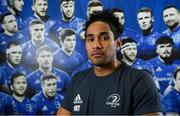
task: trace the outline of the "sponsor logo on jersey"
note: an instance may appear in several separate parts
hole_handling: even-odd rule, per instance
[[[111,95],[107,98],[106,105],[109,105],[111,107],[117,107],[121,104],[119,103],[120,99],[120,95],[118,94],[113,94]]]

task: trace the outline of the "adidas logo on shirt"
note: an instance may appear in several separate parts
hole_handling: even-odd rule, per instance
[[[81,99],[80,94],[77,94],[77,95],[74,99],[73,103],[76,104],[82,104],[83,102]]]
[[[43,112],[44,111],[48,110],[47,106],[44,106],[43,108]]]
[[[159,72],[163,71],[161,67],[159,67],[155,69],[157,70],[155,71]]]

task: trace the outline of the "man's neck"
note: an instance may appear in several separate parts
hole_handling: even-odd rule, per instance
[[[130,66],[136,61],[134,60],[135,61],[131,61],[125,58],[123,58],[122,61],[126,64]]]
[[[6,30],[5,29],[4,34],[5,34],[9,36],[13,36],[15,34],[10,32]]]
[[[67,52],[63,47],[62,50],[67,56],[69,56],[73,53],[71,52]]]
[[[172,32],[178,27],[180,26],[180,24],[178,23],[170,27],[168,27],[169,31]]]
[[[16,15],[16,12],[12,9],[14,8],[8,7],[8,10],[14,15]]]
[[[153,30],[152,26],[151,28],[150,28],[146,30],[142,30],[144,36],[148,36],[150,33],[151,35],[151,33]]]
[[[63,17],[62,18],[63,21],[66,22],[70,22],[74,19],[74,15],[72,18],[68,20]]]
[[[105,66],[94,66],[94,72],[96,75],[97,76],[105,76],[110,74],[116,70],[121,64],[121,62],[117,60],[113,61],[115,62],[109,64],[105,64]]]
[[[176,89],[179,93],[180,91],[180,90],[177,86],[176,84],[174,87],[175,91]]]
[[[169,65],[171,65],[173,62],[173,58],[171,57],[165,58],[161,58],[163,57],[158,56],[159,60],[163,63]]]
[[[13,97],[18,101],[21,102],[25,99],[25,96],[18,96],[13,93]]]
[[[43,40],[40,42],[36,42],[32,40],[33,45],[37,47],[38,49],[40,47],[44,40]]]
[[[9,66],[10,67],[14,69],[15,66],[18,66],[16,65],[11,64],[8,60],[7,63]]]
[[[46,68],[47,69],[40,67],[39,68],[39,69],[42,73],[47,74],[51,73],[52,69],[52,67]]]

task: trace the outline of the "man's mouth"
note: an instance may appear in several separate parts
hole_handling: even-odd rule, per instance
[[[103,56],[103,53],[101,52],[94,52],[90,55],[95,58],[99,58]]]

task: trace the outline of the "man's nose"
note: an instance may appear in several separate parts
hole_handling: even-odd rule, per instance
[[[98,40],[95,40],[93,45],[93,49],[98,49],[102,48],[102,46],[100,40],[96,39]]]

